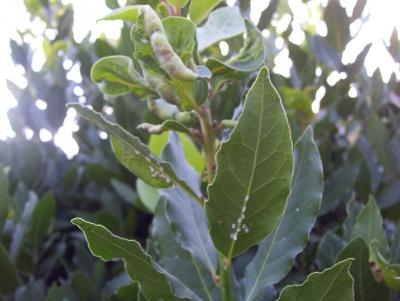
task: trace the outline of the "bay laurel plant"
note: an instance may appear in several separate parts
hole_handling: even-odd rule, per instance
[[[146,249],[138,242],[116,236],[103,226],[78,218],[71,221],[83,231],[92,254],[106,261],[123,259],[127,273],[139,290],[138,300],[281,300],[351,300],[363,293],[354,279],[363,281],[362,275],[351,275],[356,257],[363,251],[362,270],[370,276],[368,285],[379,285],[373,278],[368,266],[370,255],[379,267],[375,275],[382,278],[382,268],[386,274],[397,268],[389,265],[385,258],[382,222],[373,199],[356,216],[345,221],[344,227],[353,239],[339,255],[334,265],[320,272],[311,273],[300,285],[287,285],[276,295],[274,286],[284,279],[292,268],[296,257],[305,247],[319,211],[323,190],[323,176],[322,165],[311,127],[307,127],[297,141],[292,141],[290,126],[280,97],[272,84],[269,70],[264,65],[264,36],[250,21],[243,19],[235,8],[221,7],[213,11],[215,1],[201,1],[195,11],[191,6],[188,19],[180,15],[180,9],[187,1],[171,1],[174,7],[163,4],[158,7],[158,12],[148,5],[130,6],[112,12],[104,20],[122,20],[133,23],[130,36],[136,48],[132,57],[115,55],[102,58],[92,68],[92,77],[104,94],[115,96],[131,93],[147,104],[149,109],[157,118],[157,123],[142,123],[138,129],[155,136],[168,133],[168,140],[158,154],[136,137],[89,107],[78,104],[71,104],[80,114],[109,134],[112,148],[117,159],[145,185],[159,193],[160,197],[154,209],[154,216]],[[231,119],[221,119],[211,108],[227,84],[246,84],[244,100]],[[241,50],[226,59],[214,58],[208,48],[215,43],[239,35],[245,36]],[[205,168],[193,163],[193,154],[184,150],[189,137],[202,154]],[[369,233],[363,220],[375,215],[378,233]],[[249,255],[242,273],[237,273],[235,265],[245,254]],[[392,282],[396,284],[396,273],[392,271]]]

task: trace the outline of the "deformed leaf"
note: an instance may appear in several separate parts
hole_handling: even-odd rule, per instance
[[[312,128],[308,127],[296,144],[294,154],[295,169],[293,179],[291,192],[287,207],[284,212],[282,217],[272,233],[261,243],[254,258],[247,267],[244,279],[245,291],[245,301],[256,300],[264,294],[266,288],[280,281],[288,273],[292,266],[296,255],[304,248],[318,213],[323,190],[323,177],[322,164],[317,147],[314,141]]]
[[[127,272],[134,282],[138,282],[143,293],[148,301],[169,300],[201,300],[178,280],[174,276],[170,275],[151,259],[151,258],[142,248],[138,242],[121,238],[114,235],[103,226],[91,223],[79,218],[72,219],[73,224],[79,227],[84,234],[90,249],[93,255],[99,257],[106,262],[115,259],[123,259]]]
[[[177,176],[172,168],[168,163],[162,162],[152,154],[146,145],[141,142],[138,138],[132,135],[119,126],[108,121],[100,114],[85,106],[76,103],[68,105],[104,130],[110,135],[114,152],[120,162],[133,173],[151,186],[158,188],[165,188],[170,187],[173,183],[179,186],[187,193],[200,203],[200,199],[186,183]]]
[[[388,290],[376,282],[371,272],[369,264],[369,252],[367,244],[360,238],[355,238],[340,252],[337,258],[337,261],[341,261],[348,258],[354,258],[355,260],[350,268],[351,275],[354,277],[354,282],[355,300],[364,301],[388,300]]]
[[[237,55],[224,62],[217,59],[210,58],[206,63],[206,66],[210,69],[214,76],[222,76],[226,79],[237,79],[246,76],[248,73],[256,71],[264,63],[264,46],[263,37],[260,31],[249,20],[245,19],[245,24],[247,32],[247,36],[243,47]]]
[[[0,243],[0,272],[1,270],[0,277],[0,292],[7,294],[14,292],[18,287],[19,283],[19,281],[16,268],[13,263],[5,248]]]
[[[195,23],[197,24],[201,22],[202,20],[206,18],[210,11],[219,4],[223,0],[192,0],[191,3],[189,10],[190,19]]]
[[[245,23],[242,17],[238,8],[234,7],[221,7],[212,12],[209,16],[205,24],[197,29],[197,34],[198,48],[200,52],[217,42],[221,40],[227,39],[238,35],[246,31]]]
[[[91,77],[94,82],[98,83],[100,90],[107,95],[116,96],[131,93],[140,97],[152,95],[151,89],[147,83],[135,69],[132,59],[126,56],[118,55],[113,56],[108,56],[100,59],[94,64],[91,70]]]
[[[242,253],[252,246],[258,243],[270,233],[284,211],[290,189],[293,167],[293,153],[290,131],[287,118],[280,98],[270,80],[268,69],[264,67],[260,71],[256,80],[247,95],[243,111],[236,126],[233,130],[228,140],[222,144],[217,154],[217,169],[215,179],[208,189],[209,195],[209,200],[206,204],[206,211],[210,226],[210,233],[215,245],[219,251],[229,258]]]
[[[388,287],[400,291],[400,264],[389,264],[385,258],[378,249],[378,243],[375,239],[371,244],[370,263],[372,271],[374,275],[376,281],[383,284]]]
[[[354,280],[349,271],[349,269],[353,259],[348,259],[338,263],[332,267],[327,269],[322,272],[316,272],[311,274],[307,277],[306,281],[299,285],[289,285],[283,289],[277,301],[326,301],[331,300],[350,301],[354,301],[354,297],[353,286]]]

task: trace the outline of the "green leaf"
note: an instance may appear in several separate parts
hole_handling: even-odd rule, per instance
[[[364,301],[388,300],[388,291],[382,286],[377,284],[371,272],[369,264],[369,252],[368,247],[364,241],[360,238],[355,238],[341,251],[337,258],[337,261],[341,261],[348,258],[354,258],[355,261],[350,268],[351,275],[354,277],[354,282],[355,300]]]
[[[132,280],[139,283],[142,292],[149,301],[170,300],[201,300],[189,290],[180,282],[175,278],[162,269],[159,265],[154,262],[151,258],[142,248],[138,242],[121,238],[114,235],[103,226],[91,223],[79,218],[73,218],[72,223],[80,228],[83,232],[93,255],[99,257],[104,261],[108,261],[116,259],[122,259],[125,264],[125,268]]]
[[[185,6],[188,2],[190,0],[167,0],[167,2],[176,7],[181,8]]]
[[[321,239],[318,248],[316,259],[317,264],[319,269],[324,269],[329,267],[333,265],[339,253],[343,248],[345,246],[345,242],[335,233],[329,230],[325,234]]]
[[[120,20],[134,22],[136,21],[140,12],[142,8],[143,7],[139,5],[135,5],[133,6],[127,6],[117,9],[113,10],[111,13],[104,17],[99,20]]]
[[[11,202],[10,196],[9,193],[9,186],[7,177],[2,167],[0,165],[0,234],[2,231],[2,229],[6,220],[8,211],[8,208]]]
[[[178,188],[173,187],[169,189],[161,191],[161,196],[167,200],[166,210],[167,214],[170,218],[171,225],[176,233],[177,239],[181,246],[188,251],[205,267],[213,278],[216,274],[216,270],[218,261],[217,252],[212,243],[209,233],[205,213],[202,207],[191,198],[184,194],[182,190]],[[200,195],[200,176],[187,162],[184,158],[184,154],[178,136],[174,133],[170,133],[170,140],[163,153],[162,158],[173,166],[176,171],[191,188],[196,194]]]
[[[91,70],[91,77],[94,82],[98,83],[100,90],[105,94],[113,96],[123,95],[129,93],[142,97],[152,95],[151,89],[146,82],[135,69],[132,59],[126,56],[118,55],[105,57],[99,60],[94,64]]]
[[[370,196],[369,200],[367,204],[361,211],[357,218],[357,222],[354,227],[352,233],[353,238],[357,237],[361,237],[365,241],[368,246],[372,241],[377,240],[380,252],[381,251],[386,257],[389,253],[389,249],[385,231],[383,227],[383,222],[380,211],[379,207],[377,205],[373,196]]]
[[[203,300],[218,300],[219,291],[207,269],[207,267],[202,264],[189,252],[181,247],[177,233],[174,230],[171,220],[167,213],[167,200],[162,198],[157,206],[153,221],[151,228],[151,244],[155,254],[159,254],[157,257],[157,262],[171,274],[180,280],[194,291]]]
[[[243,47],[237,55],[224,62],[217,59],[210,58],[206,63],[206,65],[212,72],[214,76],[223,76],[224,79],[240,79],[247,75],[248,73],[256,71],[264,63],[264,45],[262,33],[249,20],[245,19],[245,23],[247,32],[247,36]]]
[[[371,244],[370,251],[371,249],[370,258],[370,265],[376,281],[383,284],[388,287],[400,291],[400,264],[389,264],[385,258],[379,250],[378,241],[374,240]]]
[[[379,162],[383,165],[385,174],[390,174],[393,166],[393,157],[389,147],[387,147],[389,144],[389,140],[388,133],[382,121],[378,115],[374,113],[370,113],[370,114],[367,120],[367,134],[368,140],[371,146],[374,150],[378,158]]]
[[[169,187],[173,184],[177,185],[201,204],[201,201],[188,185],[177,176],[171,166],[164,162],[159,161],[150,151],[147,146],[142,143],[137,137],[133,136],[119,126],[108,121],[100,114],[85,106],[76,103],[69,105],[86,118],[91,121],[104,130],[110,135],[114,151],[118,159],[125,167],[148,184],[157,188],[165,188]]]
[[[354,299],[353,285],[354,281],[349,271],[349,269],[353,259],[348,259],[338,263],[334,266],[321,272],[316,272],[311,274],[307,277],[306,281],[299,285],[289,285],[283,289],[280,296],[277,301],[326,301],[330,300],[353,301]]]
[[[210,226],[210,233],[215,245],[219,251],[229,258],[242,253],[265,238],[273,229],[284,210],[290,190],[291,181],[293,170],[293,153],[290,131],[287,118],[280,98],[270,80],[268,69],[264,67],[260,71],[256,80],[247,95],[243,111],[236,126],[233,130],[228,140],[222,144],[217,154],[217,169],[214,182],[208,188],[209,200],[206,204],[206,211]]]
[[[284,212],[282,217],[272,233],[261,243],[253,260],[247,267],[244,279],[245,291],[245,301],[256,300],[264,294],[266,288],[278,282],[285,277],[293,265],[294,259],[298,253],[302,251],[306,243],[318,213],[323,191],[323,179],[322,164],[317,147],[313,138],[313,132],[311,127],[308,127],[296,144],[294,154],[295,169],[293,179],[291,192],[287,207]]]
[[[182,133],[178,133],[179,139],[182,144],[184,154],[186,159],[189,163],[197,172],[201,174],[205,167],[204,159],[199,150],[190,138],[186,135]],[[168,143],[169,137],[169,133],[164,133],[160,135],[151,135],[149,143],[149,149],[158,156],[160,156],[165,147]]]
[[[189,10],[190,19],[195,23],[197,24],[199,23],[206,18],[210,11],[212,11],[214,7],[216,7],[223,0],[192,0],[191,3]]]
[[[238,35],[242,33],[246,30],[245,24],[243,19],[238,8],[234,7],[221,7],[212,12],[209,16],[205,24],[197,29],[197,34],[198,48],[200,52],[219,41],[227,39]]]
[[[185,64],[187,64],[193,56],[196,48],[196,27],[194,23],[187,19],[182,17],[174,17],[168,17],[162,20],[166,36],[167,36],[168,40],[176,54],[180,57]]]
[[[331,0],[326,7],[324,13],[324,20],[326,23],[328,30],[327,39],[331,46],[333,47],[341,53],[343,52],[347,44],[350,39],[350,20],[347,15],[345,8],[342,7],[339,0]]]
[[[19,285],[19,281],[16,268],[14,265],[5,248],[0,243],[0,272],[1,270],[0,277],[0,292],[7,294],[14,292],[18,287]]]
[[[347,216],[343,223],[343,237],[345,241],[349,241],[355,224],[357,223],[357,218],[362,208],[361,204],[360,204],[353,199],[351,199],[346,205],[346,214]]]
[[[49,192],[39,201],[35,207],[32,212],[31,220],[29,224],[28,235],[31,245],[34,250],[38,250],[41,246],[43,240],[46,236],[52,224],[53,219],[55,214],[56,205],[56,201],[53,193]]]
[[[64,289],[61,287],[60,287],[53,285],[48,291],[45,301],[65,301],[63,300],[67,297],[66,296]]]
[[[149,212],[154,213],[158,201],[160,197],[160,194],[158,190],[149,185],[142,181],[142,180],[138,179],[136,183],[136,186],[137,192],[140,198],[142,203]]]

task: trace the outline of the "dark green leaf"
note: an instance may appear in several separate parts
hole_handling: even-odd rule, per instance
[[[0,277],[0,292],[7,294],[14,292],[18,287],[19,283],[19,281],[16,268],[13,263],[5,248],[0,243],[0,272],[1,270]]]
[[[7,177],[2,167],[0,165],[0,234],[2,231],[2,229],[6,220],[9,204],[10,206],[11,201],[9,193],[9,186]]]
[[[331,46],[341,53],[342,53],[346,46],[350,38],[350,20],[347,15],[345,8],[342,7],[339,0],[331,0],[326,7],[324,13],[324,17],[328,30],[327,39]]]
[[[286,209],[282,217],[272,233],[261,243],[255,256],[251,263],[247,267],[244,280],[245,290],[245,300],[256,300],[265,293],[266,288],[280,281],[289,271],[293,264],[295,257],[305,246],[319,210],[323,189],[323,179],[322,164],[317,147],[314,141],[312,128],[308,127],[296,144],[294,154],[295,169],[293,179],[291,193]]]
[[[381,285],[377,284],[371,272],[369,264],[369,252],[368,247],[364,241],[360,238],[355,238],[342,250],[338,256],[337,261],[341,261],[348,258],[354,258],[355,260],[350,268],[351,275],[354,277],[354,282],[355,300],[360,301],[366,301],[387,300],[388,296],[388,291]]]
[[[150,151],[147,146],[140,142],[138,138],[130,134],[119,126],[108,121],[100,114],[87,107],[77,104],[73,104],[69,105],[76,110],[86,118],[91,121],[111,135],[114,152],[123,165],[140,178],[153,187],[162,188],[170,187],[174,183],[180,187],[198,201],[201,202],[199,198],[186,183],[179,178],[169,164],[159,161]]]
[[[270,233],[282,214],[289,194],[293,169],[293,152],[289,126],[280,98],[270,80],[268,71],[265,67],[260,70],[259,75],[247,95],[243,111],[236,126],[227,141],[222,144],[217,156],[217,173],[214,181],[208,189],[209,193],[209,200],[206,204],[206,211],[210,225],[211,236],[218,250],[229,258],[245,251],[251,246],[257,244]]]
[[[204,300],[218,300],[219,290],[208,271],[207,267],[200,262],[186,250],[181,247],[177,233],[174,229],[170,218],[167,213],[166,207],[167,203],[166,199],[161,199],[157,207],[151,230],[151,243],[157,255],[157,262],[170,273],[176,277],[189,287],[200,297]]]
[[[139,283],[142,292],[149,301],[170,300],[201,300],[196,296],[174,277],[170,275],[154,262],[151,258],[142,248],[138,242],[121,238],[114,235],[109,231],[105,227],[91,223],[79,218],[75,218],[71,222],[80,228],[84,233],[90,249],[93,254],[105,261],[116,259],[123,259],[128,273],[132,280]]]
[[[345,243],[338,235],[331,231],[327,231],[320,241],[316,258],[316,260],[319,269],[326,269],[334,264],[339,253],[345,245]]]
[[[372,241],[377,240],[379,249],[386,257],[389,252],[388,242],[387,240],[385,231],[383,227],[383,221],[381,215],[380,210],[375,201],[374,197],[370,196],[369,200],[367,204],[361,211],[357,218],[357,222],[354,227],[352,233],[352,238],[361,237],[365,241],[368,246]]]
[[[206,217],[203,208],[192,199],[187,196],[181,189],[174,188],[162,191],[161,196],[167,200],[166,208],[166,212],[170,219],[171,224],[177,236],[177,241],[183,248],[191,253],[208,271],[213,278],[216,274],[217,262],[217,252],[212,243],[210,237]],[[200,177],[192,167],[187,162],[184,158],[184,153],[177,135],[171,132],[169,142],[164,150],[162,158],[173,166],[176,171],[189,186],[199,195],[200,193]]]
[[[321,272],[316,272],[311,274],[307,277],[306,281],[299,285],[292,285],[285,287],[282,291],[280,296],[277,301],[326,301],[331,300],[350,301],[354,301],[354,297],[353,286],[354,280],[349,272],[349,269],[353,259],[348,259],[338,263],[334,266]]]

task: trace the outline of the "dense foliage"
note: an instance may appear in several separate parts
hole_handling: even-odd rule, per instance
[[[299,45],[290,41],[293,25],[278,31],[275,21],[285,14],[293,14],[284,1],[271,1],[256,26],[242,16],[249,16],[249,1],[238,1],[236,7],[229,7],[222,1],[141,1],[143,5],[127,6],[114,11],[103,20],[124,20],[121,38],[113,47],[104,37],[91,44],[89,37],[78,45],[72,38],[72,7],[44,1],[26,2],[32,14],[41,19],[58,34],[45,42],[47,61],[40,72],[31,71],[31,51],[21,32],[21,42],[11,41],[15,63],[24,67],[29,89],[21,89],[10,81],[9,86],[18,101],[18,106],[10,111],[10,119],[17,138],[1,142],[0,157],[4,167],[0,175],[0,290],[2,299],[29,300],[181,300],[399,300],[400,278],[400,213],[399,196],[400,138],[398,130],[400,89],[398,79],[393,75],[388,83],[383,82],[379,69],[369,78],[363,65],[371,45],[366,45],[353,64],[342,64],[343,51],[351,38],[350,25],[365,18],[363,11],[366,1],[358,0],[350,16],[337,0],[320,9],[328,30],[326,38],[317,34],[312,26],[305,27],[305,41]],[[67,111],[65,103],[77,102],[68,106],[109,134],[111,147],[100,138],[96,129],[82,121],[76,138],[81,148],[79,155],[70,161],[51,143],[41,143],[37,134],[43,127],[56,134]],[[288,78],[274,73],[275,58],[283,50],[276,47],[278,38],[282,40],[293,64]],[[64,63],[67,58],[80,68],[82,83],[69,81]],[[387,50],[396,62],[400,62],[400,44],[395,30]],[[312,102],[321,87],[325,90],[318,115],[312,112]],[[108,263],[96,260],[89,255],[82,236],[69,221],[73,217],[72,223],[83,231],[92,253]],[[219,41],[229,43],[228,55],[221,55]],[[47,103],[47,109],[41,112],[35,105],[37,98]],[[330,85],[328,78],[336,71],[341,79]],[[83,90],[84,99],[73,93],[76,84]],[[27,127],[34,132],[33,139],[24,138]],[[117,1],[106,1],[111,8],[118,8]],[[111,106],[115,115],[107,114]],[[113,159],[112,151],[122,167]]]

